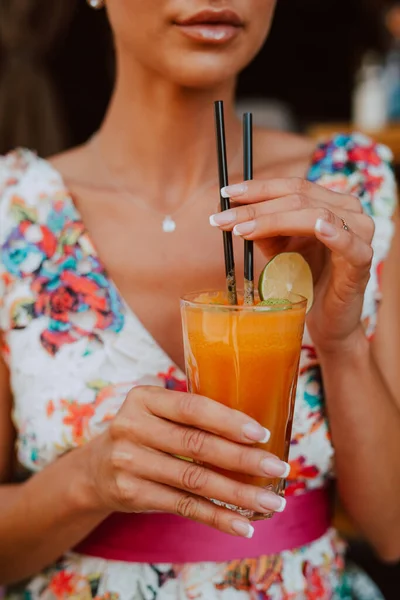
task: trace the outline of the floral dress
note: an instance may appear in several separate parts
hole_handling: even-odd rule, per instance
[[[69,450],[84,444],[105,429],[120,407],[129,389],[138,384],[151,384],[184,391],[186,379],[129,308],[106,272],[70,194],[58,172],[47,162],[27,150],[18,150],[0,159],[0,325],[3,357],[9,368],[14,399],[13,418],[17,432],[18,461],[31,472],[37,472]],[[344,544],[331,528],[321,538],[306,546],[275,555],[223,563],[149,564],[110,561],[69,553],[29,582],[23,592],[23,598],[35,600],[186,600],[261,600],[344,599],[355,593],[344,567]],[[389,248],[393,226],[391,220],[396,201],[395,186],[389,150],[356,133],[352,136],[337,136],[316,149],[308,177],[323,186],[359,196],[365,209],[375,220],[374,260],[363,311],[363,320],[368,336],[374,335],[381,268]],[[290,456],[291,472],[286,494],[300,494],[326,485],[333,476],[334,456],[326,416],[319,368],[312,343],[306,331],[302,353]],[[360,587],[363,600],[380,598],[379,592],[362,577]]]

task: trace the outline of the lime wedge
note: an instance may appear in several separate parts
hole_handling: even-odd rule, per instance
[[[262,271],[259,281],[259,294],[262,301],[289,299],[291,294],[298,294],[308,299],[307,312],[311,309],[313,301],[313,280],[311,270],[308,264],[300,254],[292,252],[278,254],[270,260]]]
[[[273,309],[280,310],[287,310],[292,308],[292,304],[289,299],[279,298],[269,298],[266,300],[264,300],[260,302],[257,306],[269,307],[272,311]]]

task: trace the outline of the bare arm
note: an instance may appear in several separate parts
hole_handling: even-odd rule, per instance
[[[384,560],[393,561],[400,557],[400,334],[400,276],[398,267],[400,255],[400,238],[399,219],[396,218],[396,233],[390,253],[384,268],[383,283],[383,298],[378,317],[378,325],[374,342],[369,345],[362,331],[358,332],[338,354],[328,354],[320,353],[320,357],[333,441],[336,453],[336,468],[340,494],[347,511],[379,553]]]
[[[12,397],[10,389],[8,372],[2,360],[0,358],[0,396],[2,399],[0,403],[0,483],[9,481],[12,475],[13,467],[13,449],[15,434],[11,418],[12,406]],[[1,332],[0,334],[0,342],[1,340]]]
[[[108,514],[104,511],[98,510],[85,499],[84,492],[87,483],[84,479],[84,470],[80,464],[79,451],[61,459],[33,477],[26,484],[14,485],[5,485],[0,487],[0,502],[2,506],[0,521],[0,583],[11,583],[29,577],[55,560],[85,537]]]
[[[263,450],[253,447],[255,442],[265,442],[266,430],[244,414],[202,397],[156,388],[143,387],[132,390],[107,431],[84,446],[65,455],[22,485],[0,485],[0,584],[18,581],[36,573],[73,547],[111,512],[132,512],[157,511],[173,513],[207,524],[232,535],[250,538],[254,530],[247,519],[227,509],[216,506],[204,498],[214,497],[228,504],[241,505],[254,510],[267,512],[282,509],[282,499],[273,493],[251,485],[239,483],[212,471],[201,465],[177,459],[176,455],[196,459],[203,464],[211,464],[220,468],[260,476],[284,476],[287,465]],[[0,429],[5,429],[10,416],[7,403],[3,402],[0,414]],[[9,396],[4,369],[2,375],[3,398]]]
[[[389,255],[384,267],[382,279],[382,300],[378,315],[378,321],[377,328],[372,346],[372,352],[377,365],[400,410],[400,290],[400,216],[399,211],[395,218],[396,228]]]
[[[339,491],[350,514],[383,558],[394,561],[400,557],[400,340],[399,314],[400,298],[400,277],[399,273],[400,243],[398,230],[386,267],[383,293],[384,297],[379,316],[379,324],[375,342],[370,345],[360,323],[364,296],[372,262],[373,221],[362,209],[361,202],[353,195],[341,194],[304,180],[288,179],[272,179],[265,181],[252,181],[228,188],[228,194],[243,205],[212,217],[212,223],[257,243],[267,258],[278,251],[299,250],[310,260],[315,282],[314,306],[308,316],[308,327],[320,360],[335,453]],[[387,167],[382,164],[390,190],[392,180]],[[319,242],[326,246],[323,252]],[[397,229],[400,221],[396,218]]]
[[[27,483],[15,485],[9,484],[12,470],[14,432],[11,421],[11,395],[8,383],[8,373],[4,363],[0,360],[0,504],[0,583],[11,583],[31,575],[50,563],[83,538],[106,516],[105,511],[95,511],[86,498],[88,483],[82,463],[84,459],[79,451],[71,453],[33,477]]]

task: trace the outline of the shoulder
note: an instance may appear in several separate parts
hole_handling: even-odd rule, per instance
[[[25,149],[17,149],[3,156],[0,156],[0,198],[7,190],[16,186],[22,178],[36,156],[33,152]]]
[[[274,178],[289,178],[291,177],[304,178],[309,168],[311,158],[315,151],[315,141],[307,137],[291,133],[275,130],[269,130],[257,128],[254,133],[254,168],[255,178],[265,179]]]
[[[22,216],[39,210],[45,210],[46,200],[53,196],[55,192],[63,187],[61,178],[55,169],[45,160],[40,158],[32,151],[25,149],[17,149],[4,156],[0,156],[0,243],[4,241],[4,237],[17,220],[21,220]]]
[[[64,200],[68,196],[61,177],[48,161],[42,159],[29,150],[16,150],[0,158],[0,285],[2,279],[9,282],[33,271],[43,249],[47,250],[55,245],[55,235],[73,211]]]
[[[62,179],[56,168],[48,160],[41,158],[33,151],[26,149],[20,148],[0,157],[0,200],[10,193],[24,193],[28,197],[34,197],[41,193],[42,188],[46,189],[58,186],[62,183]]]
[[[259,156],[263,164],[267,167],[273,167],[276,165],[281,165],[287,168],[294,164],[303,162],[308,163],[315,149],[315,141],[308,137],[293,133],[276,130],[257,128],[254,134],[254,146],[256,150],[255,157]]]
[[[397,193],[395,177],[392,167],[393,156],[389,148],[360,133],[338,134],[318,144],[315,150],[308,177],[312,181],[316,182],[335,191],[352,194],[359,197],[366,212],[374,216],[392,217],[397,201]]]
[[[95,155],[91,149],[90,144],[86,143],[80,146],[74,147],[50,158],[49,162],[56,171],[61,174],[64,181],[73,185],[82,185],[92,187],[94,182],[97,184],[101,178],[101,173],[99,173],[98,165],[95,159]]]
[[[21,180],[22,182],[35,155],[27,150],[19,149],[0,157],[0,245],[2,244],[9,224],[9,215],[12,203],[12,198],[20,197]]]
[[[314,175],[317,175],[317,169],[324,167],[332,171],[345,170],[349,175],[355,170],[365,170],[369,169],[373,170],[382,166],[391,169],[391,164],[393,159],[393,155],[390,149],[386,146],[376,142],[369,136],[359,133],[354,133],[350,134],[337,134],[319,143],[316,148],[314,155],[313,164],[316,170]]]
[[[0,203],[4,205],[9,198],[18,196],[20,199],[30,203],[44,190],[58,182],[58,175],[47,161],[38,157],[34,152],[26,149],[18,149],[0,157]]]

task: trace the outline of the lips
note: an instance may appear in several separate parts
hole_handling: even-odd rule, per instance
[[[193,25],[202,25],[206,24],[213,25],[229,25],[237,27],[243,27],[243,22],[238,15],[234,11],[228,10],[213,11],[209,10],[204,10],[188,18],[177,21],[178,25],[188,26]]]
[[[173,22],[179,30],[185,35],[199,42],[219,44],[229,42],[238,35],[244,24],[238,14],[230,10],[221,10],[217,11],[205,10],[193,15]]]

